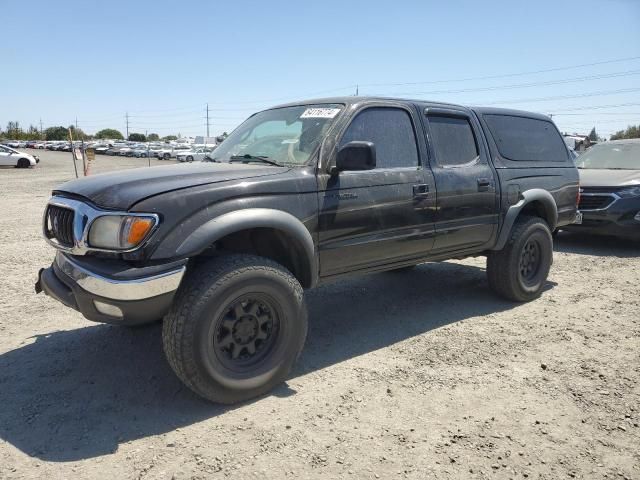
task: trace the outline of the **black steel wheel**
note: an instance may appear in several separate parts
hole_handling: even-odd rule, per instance
[[[272,299],[260,294],[247,294],[231,302],[213,326],[212,339],[214,352],[219,362],[231,370],[242,372],[252,368],[270,353],[277,340],[279,331],[279,307]]]
[[[259,396],[285,380],[302,349],[307,333],[307,317],[302,288],[296,278],[282,266],[268,259],[251,255],[234,254],[214,258],[203,262],[188,273],[177,294],[171,310],[163,321],[163,343],[168,362],[181,380],[196,393],[213,402],[231,404]]]
[[[538,217],[523,216],[517,220],[511,231],[509,239],[503,250],[492,252],[487,256],[487,273],[490,288],[506,299],[522,302],[532,300],[538,297],[543,291],[552,262],[553,257],[553,242],[550,230],[546,222]]]
[[[541,247],[538,240],[534,239],[528,239],[522,250],[519,265],[519,270],[521,281],[527,285],[531,285],[535,280],[540,269],[542,257],[540,251]]]

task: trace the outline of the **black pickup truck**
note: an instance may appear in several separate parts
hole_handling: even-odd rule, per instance
[[[559,132],[548,117],[528,112],[384,98],[344,97],[293,103],[258,112],[241,124],[205,161],[105,174],[68,182],[55,190],[42,219],[45,239],[58,250],[51,268],[41,269],[36,287],[93,321],[131,326],[163,319],[163,344],[169,363],[181,380],[198,394],[214,402],[233,403],[261,395],[286,378],[305,343],[308,319],[302,290],[349,275],[405,269],[424,262],[486,255],[489,287],[502,297],[515,301],[529,301],[541,295],[552,261],[552,231],[574,221],[579,190],[578,175]]]

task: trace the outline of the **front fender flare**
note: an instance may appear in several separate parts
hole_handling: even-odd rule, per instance
[[[218,240],[232,233],[253,228],[270,228],[282,231],[298,242],[305,256],[304,260],[310,272],[309,286],[313,286],[317,283],[318,275],[318,263],[314,241],[309,231],[299,219],[285,211],[265,208],[249,208],[227,213],[214,218],[201,225],[194,231],[177,247],[176,255],[180,257],[189,257],[199,254]]]
[[[541,189],[531,189],[521,193],[521,198],[517,203],[509,207],[505,216],[498,239],[492,250],[500,250],[504,248],[509,238],[510,233],[515,222],[519,215],[526,205],[536,201],[540,202],[544,207],[546,216],[545,220],[549,223],[549,228],[553,231],[557,225],[558,217],[557,205],[552,195],[547,190]]]

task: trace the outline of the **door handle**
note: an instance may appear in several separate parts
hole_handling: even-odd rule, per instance
[[[478,191],[489,191],[489,190],[492,185],[492,183],[490,179],[484,178],[478,178],[477,181]]]
[[[428,184],[419,184],[417,185],[413,185],[413,195],[416,197],[421,197],[428,196],[429,191],[429,187]]]

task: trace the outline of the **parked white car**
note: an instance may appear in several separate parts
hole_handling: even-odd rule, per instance
[[[206,154],[211,152],[214,149],[206,148],[202,148],[193,150],[177,153],[176,157],[178,161],[182,162],[186,162],[199,161],[203,160]]]
[[[35,156],[19,151],[4,145],[0,145],[0,166],[13,166],[19,168],[26,168],[34,166],[39,162],[39,158]]]
[[[161,148],[155,149],[155,156],[159,159],[163,160],[162,159],[166,160],[170,159],[171,155],[172,155],[173,149],[172,147],[163,147],[165,148]]]
[[[184,154],[192,151],[191,147],[188,145],[178,145],[176,146],[175,146],[171,155],[171,157],[175,157],[176,159],[179,154]]]

